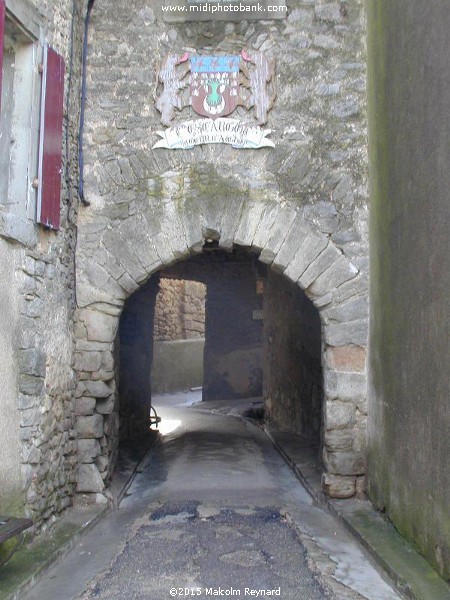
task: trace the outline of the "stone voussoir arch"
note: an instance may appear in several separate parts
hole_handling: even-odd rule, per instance
[[[77,427],[79,449],[78,492],[96,494],[100,499],[108,477],[114,467],[117,447],[118,413],[114,348],[121,313],[126,299],[159,270],[202,251],[206,239],[217,240],[219,248],[230,251],[236,244],[258,254],[260,260],[302,288],[319,311],[322,323],[324,394],[323,456],[325,469],[324,486],[328,494],[335,497],[349,497],[363,487],[365,468],[366,398],[365,349],[367,341],[367,276],[359,271],[326,234],[304,219],[301,211],[292,203],[273,198],[267,200],[233,197],[216,209],[212,206],[195,215],[175,194],[171,200],[147,213],[137,213],[115,224],[98,217],[98,221],[81,222],[77,255],[77,312],[75,336],[75,366],[78,376],[77,399]],[[101,475],[97,465],[99,461],[106,466]]]

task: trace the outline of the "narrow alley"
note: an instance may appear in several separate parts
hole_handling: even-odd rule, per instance
[[[284,600],[450,600],[450,202],[450,19],[449,0],[79,0],[0,0],[0,600],[165,600],[184,597],[272,597]]]
[[[152,448],[141,465],[122,502],[87,533],[59,564],[55,565],[41,581],[24,596],[24,600],[121,599],[166,600],[172,597],[206,597],[213,596],[255,597],[272,596],[288,600],[345,599],[392,600],[399,597],[384,580],[358,545],[331,514],[316,505],[258,425],[240,416],[246,406],[251,407],[252,401],[200,402],[200,391],[154,397],[154,402],[161,419],[162,441]]]

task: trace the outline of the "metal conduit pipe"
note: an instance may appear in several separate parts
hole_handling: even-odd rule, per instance
[[[81,201],[85,206],[89,206],[90,202],[85,199],[84,192],[84,163],[83,140],[85,114],[86,92],[86,73],[87,59],[88,35],[91,13],[95,0],[89,0],[88,2],[84,25],[83,55],[82,62],[82,77],[81,96],[80,117],[78,139],[78,153],[79,175],[78,193]]]

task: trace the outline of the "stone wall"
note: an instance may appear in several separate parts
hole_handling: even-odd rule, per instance
[[[119,328],[120,350],[119,365],[120,421],[120,439],[129,439],[148,432],[151,401],[151,371],[153,359],[153,350],[155,305],[159,287],[158,277],[153,277],[133,295],[129,299],[122,314]],[[110,418],[117,421],[113,401],[114,395],[107,400]],[[108,437],[113,438],[112,431]]]
[[[321,359],[321,326],[319,313],[300,288],[291,284],[278,274],[269,272],[264,292],[264,353],[263,357],[264,379],[264,402],[267,414],[281,429],[298,433],[304,438],[308,438],[319,442],[321,435],[323,400],[323,381]],[[346,436],[351,445],[352,436],[350,432],[345,432]]]
[[[235,246],[244,246],[266,264],[302,288],[320,311],[322,324],[325,403],[324,422],[353,432],[357,422],[362,428],[366,417],[364,355],[367,338],[367,293],[368,259],[366,165],[364,17],[361,0],[336,3],[291,1],[288,19],[271,22],[165,24],[144,0],[132,0],[124,6],[96,0],[89,56],[89,98],[87,116],[86,192],[92,206],[80,211],[77,256],[77,348],[84,358],[99,347],[112,358],[119,317],[126,299],[156,272],[214,245],[229,252]],[[172,151],[152,148],[163,125],[152,99],[157,86],[157,66],[170,51],[181,57],[185,51],[204,53],[238,53],[245,47],[250,51],[258,50],[275,59],[278,96],[268,122],[275,148],[247,151],[220,144],[199,146],[191,150]],[[323,452],[326,469],[335,476],[359,476],[365,472],[365,449],[346,451],[330,439]],[[174,124],[196,117],[190,108],[175,114]],[[255,118],[240,107],[234,116],[247,121]],[[80,397],[85,394],[84,383],[77,389]]]
[[[385,510],[401,533],[413,541],[445,578],[450,579],[450,471],[449,467],[450,445],[449,375],[450,221],[449,197],[450,179],[450,85],[448,61],[449,3],[439,0],[425,5],[419,0],[370,0],[368,4],[370,65],[371,179],[371,233],[372,255],[369,435],[369,493],[376,505]]]
[[[205,330],[205,302],[206,290],[205,285],[200,282],[185,280],[170,279],[162,277],[156,301],[154,328],[154,341],[169,341],[204,338]]]
[[[204,338],[192,338],[180,340],[155,342],[153,350],[153,360],[151,372],[151,387],[152,395],[157,394],[163,394],[181,391],[187,391],[194,387],[203,387],[203,365],[204,349],[205,343]]]
[[[207,275],[206,322],[204,365],[203,401],[262,396],[262,342],[263,322],[258,313],[262,313],[262,296],[257,293],[256,283],[257,273],[253,256],[236,251],[233,255],[219,253],[215,256]],[[259,270],[266,271],[262,264]]]
[[[82,5],[71,0],[35,2],[8,0],[7,9],[27,27],[32,27],[40,42],[47,39],[64,58],[66,62],[63,179],[61,207],[61,229],[57,233],[46,230],[34,223],[34,206],[30,206],[29,217],[16,214],[8,206],[0,205],[0,236],[4,239],[0,256],[2,282],[11,282],[11,287],[0,292],[0,302],[9,306],[3,317],[11,316],[3,342],[4,393],[0,402],[2,425],[6,430],[6,461],[1,463],[10,486],[2,488],[0,512],[31,515],[38,525],[71,504],[76,476],[77,446],[75,427],[74,394],[76,383],[73,368],[73,312],[75,304],[75,274],[74,261],[78,199],[77,194],[77,165],[76,161],[82,31]],[[18,203],[27,203],[25,196]]]

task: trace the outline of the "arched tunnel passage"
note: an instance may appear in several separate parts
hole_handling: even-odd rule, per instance
[[[204,401],[263,398],[266,417],[282,429],[292,432],[315,446],[319,458],[323,404],[321,323],[318,311],[300,288],[258,261],[256,254],[237,246],[229,253],[211,245],[200,254],[156,273],[126,301],[120,322],[116,343],[116,362],[118,366],[120,441],[129,444],[141,438],[147,432],[152,398],[151,379],[155,380],[155,368],[164,368],[166,379],[178,370],[183,360],[192,360],[192,348],[185,344],[172,345],[166,357],[166,365],[154,360],[155,309],[158,296],[166,281],[195,282],[203,285],[206,291],[204,337],[202,397]]]

